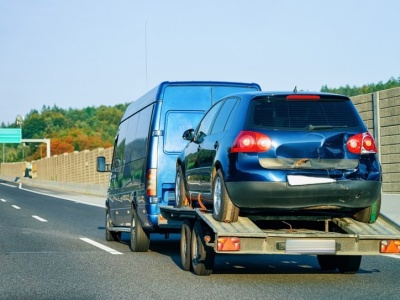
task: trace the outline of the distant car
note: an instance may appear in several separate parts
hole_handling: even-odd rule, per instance
[[[218,221],[227,222],[237,222],[239,214],[261,218],[289,216],[296,218],[304,216],[331,217],[351,217],[360,222],[373,223],[379,215],[381,202],[381,168],[378,160],[376,144],[352,102],[347,96],[322,93],[266,92],[252,92],[232,95],[225,98],[213,105],[200,122],[196,130],[188,128],[182,137],[190,142],[177,158],[175,189],[176,206],[200,206],[206,209],[212,209],[214,218]]]

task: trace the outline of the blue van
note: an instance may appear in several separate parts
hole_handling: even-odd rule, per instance
[[[248,92],[262,90],[258,84],[229,82],[195,81],[191,82],[163,82],[129,105],[121,120],[115,141],[113,156],[111,164],[107,164],[104,157],[97,157],[97,172],[111,172],[105,211],[106,241],[119,241],[123,232],[130,232],[131,251],[142,252],[148,251],[150,242],[150,233],[168,233],[181,228],[180,224],[167,228],[159,226],[160,206],[175,205],[175,166],[177,157],[186,145],[187,141],[182,139],[182,132],[188,128],[195,128],[207,110],[220,99],[228,95],[240,92]]]

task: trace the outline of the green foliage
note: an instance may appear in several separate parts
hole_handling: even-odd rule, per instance
[[[42,139],[46,138],[51,139],[51,155],[57,155],[69,152],[111,147],[114,143],[114,139],[117,131],[120,120],[128,104],[120,104],[112,107],[103,105],[99,107],[89,107],[82,109],[63,109],[56,106],[50,107],[43,106],[42,111],[32,110],[25,116],[22,128],[22,135],[23,139]],[[26,145],[7,144],[7,151],[9,154],[5,160],[6,162],[10,162],[39,159],[45,155],[46,151],[46,144],[30,143]],[[2,127],[15,128],[20,126],[16,124],[8,125],[2,124]]]
[[[400,75],[397,80],[393,77],[392,77],[385,83],[382,82],[382,81],[377,84],[369,84],[358,87],[355,86],[351,87],[347,85],[343,87],[335,88],[331,88],[326,85],[322,86],[321,91],[322,92],[341,94],[349,96],[349,97],[358,95],[371,93],[379,91],[393,88],[400,87]]]

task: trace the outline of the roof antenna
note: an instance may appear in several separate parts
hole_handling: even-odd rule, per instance
[[[297,87],[296,85],[293,91],[293,93],[297,93]]]

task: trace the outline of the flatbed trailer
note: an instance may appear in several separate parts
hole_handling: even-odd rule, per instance
[[[216,253],[233,254],[285,254],[316,255],[321,269],[326,270],[338,270],[342,273],[356,273],[360,267],[362,255],[400,254],[400,226],[385,216],[381,214],[375,223],[371,224],[361,223],[349,218],[331,218],[286,216],[264,217],[239,217],[239,221],[232,223],[225,223],[214,220],[210,211],[205,211],[198,208],[175,208],[170,206],[160,207],[161,211],[159,222],[159,227],[181,226],[181,233],[180,250],[183,269],[193,272],[197,275],[211,275],[213,268]]]

